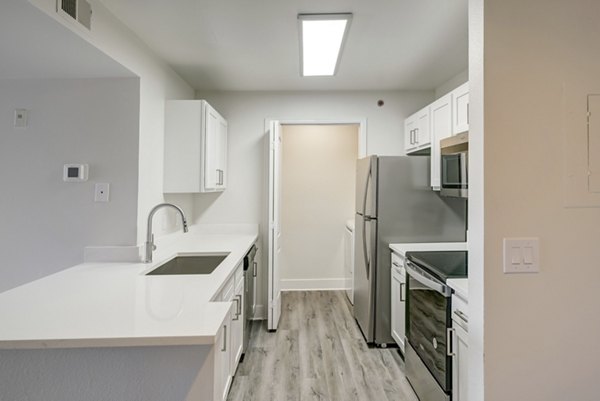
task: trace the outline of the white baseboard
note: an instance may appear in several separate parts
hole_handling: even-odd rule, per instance
[[[281,291],[321,290],[341,290],[346,288],[346,278],[336,278],[332,279],[281,279]]]

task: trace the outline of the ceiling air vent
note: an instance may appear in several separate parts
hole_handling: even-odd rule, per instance
[[[57,0],[57,11],[61,14],[77,21],[88,29],[91,29],[91,23],[92,11],[91,6],[89,2],[85,0]]]

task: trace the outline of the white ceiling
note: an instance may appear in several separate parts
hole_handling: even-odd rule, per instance
[[[131,72],[59,23],[50,18],[27,1],[19,0],[2,0],[0,8],[0,73],[0,79],[51,78],[89,78],[112,77],[134,77]]]
[[[398,89],[432,89],[467,68],[467,0],[203,0],[101,0],[106,7],[174,68],[189,84],[200,90],[327,90]],[[338,72],[335,77],[299,77],[299,45],[297,27],[297,13],[352,12],[354,16]]]

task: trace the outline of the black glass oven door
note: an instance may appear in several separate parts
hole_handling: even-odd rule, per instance
[[[451,388],[451,359],[447,354],[447,330],[450,319],[450,298],[416,280],[409,272],[407,284],[407,336],[408,340],[423,362],[444,391],[449,392]]]

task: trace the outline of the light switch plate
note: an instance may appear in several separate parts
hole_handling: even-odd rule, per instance
[[[540,263],[539,262],[539,238],[535,238],[504,238],[503,242],[504,252],[504,258],[503,269],[504,273],[535,273],[539,272]]]

